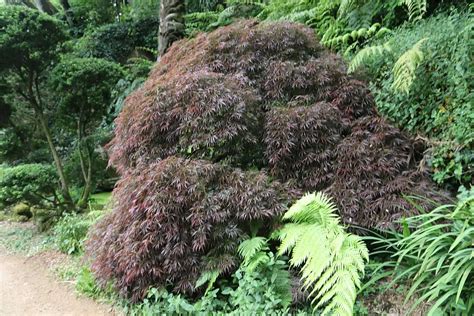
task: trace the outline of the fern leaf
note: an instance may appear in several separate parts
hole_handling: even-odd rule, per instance
[[[387,53],[391,53],[391,47],[389,42],[379,45],[366,47],[359,51],[356,55],[352,60],[348,68],[348,72],[351,73],[370,60],[376,59],[382,56]]]
[[[244,265],[248,265],[252,260],[257,253],[265,247],[267,246],[267,242],[266,238],[257,236],[246,240],[241,243],[238,248],[238,253],[243,257],[244,261]]]
[[[291,266],[300,268],[302,288],[309,291],[312,302],[316,308],[324,307],[323,315],[351,315],[357,292],[356,289],[360,287],[360,278],[364,270],[364,264],[368,259],[368,251],[365,245],[358,236],[347,234],[339,223],[339,219],[336,213],[336,207],[329,197],[320,192],[305,195],[292,206],[284,215],[284,219],[290,221],[278,232],[277,236],[281,242],[279,253],[289,252],[291,256],[289,261]]]
[[[404,0],[403,3],[407,6],[409,19],[411,21],[413,21],[421,19],[426,12],[427,10],[427,1],[425,0]]]
[[[424,38],[419,40],[415,45],[399,57],[395,64],[393,68],[394,81],[391,87],[396,91],[404,92],[408,94],[410,90],[410,88],[416,77],[415,72],[418,67],[424,59],[424,55],[422,49],[423,43],[429,38]]]

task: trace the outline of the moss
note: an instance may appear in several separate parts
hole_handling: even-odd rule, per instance
[[[28,219],[32,217],[33,215],[30,208],[31,207],[24,203],[19,203],[12,207],[12,210],[13,214],[26,217]]]

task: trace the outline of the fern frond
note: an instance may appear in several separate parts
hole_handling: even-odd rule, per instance
[[[415,45],[399,57],[394,66],[393,71],[394,81],[392,85],[392,88],[397,91],[404,92],[408,94],[410,90],[410,88],[416,77],[415,72],[418,67],[424,59],[424,55],[422,50],[422,46],[424,42],[428,40],[428,38],[424,38],[419,40]]]
[[[427,1],[425,0],[403,0],[403,3],[407,6],[409,19],[411,21],[413,21],[421,19],[426,12],[427,10]]]
[[[238,248],[238,252],[242,257],[244,260],[244,265],[248,265],[254,258],[256,254],[262,250],[263,248],[267,247],[267,242],[266,238],[257,236],[246,240],[241,243]]]
[[[320,192],[305,195],[299,200],[284,214],[283,218],[292,222],[285,225],[277,234],[281,242],[279,253],[290,253],[290,265],[300,268],[302,288],[309,291],[315,309],[324,307],[323,315],[351,315],[357,292],[356,289],[360,287],[360,276],[363,275],[365,261],[368,261],[368,250],[360,237],[346,233],[339,223],[339,219],[336,214],[337,208],[329,197]]]
[[[366,47],[359,51],[354,57],[350,63],[348,68],[348,72],[351,73],[370,60],[376,59],[383,55],[387,53],[391,53],[391,49],[390,42],[386,42],[386,43],[379,45]]]

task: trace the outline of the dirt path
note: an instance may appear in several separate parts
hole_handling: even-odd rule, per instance
[[[57,281],[51,274],[46,263],[38,258],[7,254],[0,246],[0,316],[35,316],[39,315],[58,316],[92,316],[113,315],[107,306],[101,305],[89,299],[85,298],[77,297],[73,289],[63,282]]]

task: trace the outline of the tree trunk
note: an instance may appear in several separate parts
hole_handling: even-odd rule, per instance
[[[60,0],[60,3],[64,11],[64,13],[66,17],[67,23],[68,21],[69,26],[73,26],[74,22],[73,21],[73,13],[71,9],[71,7],[68,0]]]
[[[60,180],[61,186],[61,192],[65,201],[69,206],[73,207],[74,204],[70,195],[69,190],[68,184],[65,176],[64,171],[61,160],[53,143],[51,133],[48,126],[46,119],[44,115],[40,109],[35,108],[35,111],[43,132],[46,137],[47,142],[51,153],[53,157]]]
[[[80,118],[77,125],[78,127],[78,140],[79,148],[78,146],[80,163],[84,181],[84,188],[77,206],[80,208],[86,208],[88,200],[92,190],[92,160],[91,158],[92,154],[88,144],[84,144],[84,127],[82,123],[82,118]],[[84,157],[83,148],[85,148],[85,154],[87,158],[87,168],[86,163]]]
[[[35,2],[38,9],[43,12],[49,15],[53,15],[53,14],[57,13],[57,9],[52,4],[49,0],[36,0]]]
[[[26,99],[32,106],[35,112],[37,120],[39,121],[42,130],[45,136],[51,153],[53,157],[58,175],[60,179],[61,187],[61,192],[66,204],[72,209],[74,209],[74,203],[70,195],[69,187],[66,178],[62,164],[61,160],[52,140],[51,132],[49,128],[47,120],[43,112],[43,108],[41,96],[39,86],[39,80],[38,75],[31,71],[30,70],[28,77],[27,95],[25,95]]]
[[[158,43],[158,59],[166,52],[173,42],[182,38],[185,36],[185,23],[184,19],[185,9],[185,0],[161,0],[160,5],[160,19]]]

